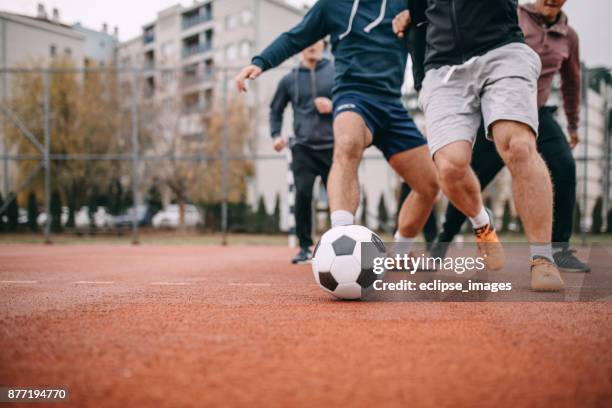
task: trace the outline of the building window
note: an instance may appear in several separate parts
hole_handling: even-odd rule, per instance
[[[241,14],[241,16],[242,24],[246,25],[250,23],[253,19],[253,14],[251,10],[249,9],[244,9]]]
[[[161,54],[163,59],[172,59],[174,56],[174,43],[169,41],[162,44],[161,49]]]
[[[66,56],[71,56],[72,53],[71,48],[65,48],[64,52]]]
[[[57,53],[57,47],[54,45],[50,45],[50,55],[51,57],[55,57]]]
[[[226,45],[225,54],[226,60],[229,61],[235,60],[237,57],[237,48],[235,44],[231,44],[227,46]]]
[[[229,30],[236,28],[238,21],[237,17],[234,15],[228,15],[225,20],[226,29]]]
[[[240,56],[244,58],[249,57],[251,53],[251,43],[248,41],[242,41],[240,45]]]

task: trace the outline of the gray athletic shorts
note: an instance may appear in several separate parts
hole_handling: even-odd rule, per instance
[[[537,83],[541,69],[541,59],[528,45],[521,43],[510,43],[456,66],[445,66],[427,71],[419,97],[419,104],[425,115],[427,140],[432,156],[441,148],[453,142],[463,140],[474,143],[481,121],[483,117],[488,139],[491,124],[499,120],[513,120],[528,125],[537,137],[538,126]]]

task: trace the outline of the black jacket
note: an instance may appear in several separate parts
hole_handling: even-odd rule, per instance
[[[425,71],[447,65],[460,65],[475,56],[480,56],[491,50],[513,42],[524,42],[524,38],[518,23],[518,0],[408,0],[408,7],[411,11],[412,21],[408,34],[410,39],[409,43],[412,48],[413,68],[416,89],[420,89]]]
[[[316,69],[312,71],[302,66],[294,69],[282,78],[278,86],[270,106],[270,129],[272,138],[280,136],[285,108],[291,101],[293,112],[294,143],[306,146],[316,150],[333,148],[332,114],[321,115],[316,109],[313,99],[320,97],[332,98],[332,90],[334,86],[334,65],[330,60],[322,59],[317,65]]]

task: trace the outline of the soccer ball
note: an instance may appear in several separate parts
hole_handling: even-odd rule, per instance
[[[345,299],[359,299],[365,296],[371,289],[376,280],[382,279],[383,275],[378,275],[373,272],[373,259],[385,255],[385,248],[383,242],[377,235],[367,228],[359,225],[352,225],[332,228],[323,235],[317,244],[313,253],[312,268],[316,282],[322,289],[338,298]],[[362,249],[367,252],[362,254]],[[362,242],[367,244],[362,246]]]

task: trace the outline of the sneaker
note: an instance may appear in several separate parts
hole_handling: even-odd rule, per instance
[[[497,236],[493,223],[493,215],[489,212],[490,223],[480,228],[474,229],[477,246],[481,256],[484,260],[486,266],[489,271],[495,271],[503,268],[505,264],[505,255],[503,247]]]
[[[311,263],[312,259],[312,254],[309,248],[301,248],[299,252],[292,260],[292,264],[304,264]]]
[[[531,263],[531,288],[535,291],[543,291],[556,292],[562,290],[564,286],[564,283],[562,279],[558,268],[549,259],[541,257],[535,257]]]
[[[450,244],[449,242],[441,242],[439,238],[436,238],[431,247],[429,253],[430,251],[430,256],[433,258],[440,258],[444,259],[445,258],[449,248]]]
[[[553,253],[553,257],[556,264],[559,269],[564,272],[590,272],[590,266],[587,264],[582,262],[575,256],[576,250],[572,250],[564,247],[561,251]]]

